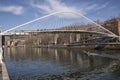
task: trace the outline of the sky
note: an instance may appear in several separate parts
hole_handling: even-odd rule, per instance
[[[3,30],[6,30],[16,26],[32,20],[54,12],[61,11],[71,11],[79,13],[93,20],[97,20],[104,21],[113,17],[115,17],[120,16],[120,0],[0,0],[0,26],[2,26]],[[64,17],[67,16],[73,16],[71,15],[64,15]],[[61,15],[56,15],[59,16]]]

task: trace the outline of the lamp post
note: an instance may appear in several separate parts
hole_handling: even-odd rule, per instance
[[[2,64],[3,54],[2,41],[2,34],[0,34],[0,61],[1,65]],[[2,32],[2,27],[0,25],[0,33]]]

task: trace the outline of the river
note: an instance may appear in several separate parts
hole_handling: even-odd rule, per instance
[[[10,78],[10,80],[120,80],[120,74],[115,72],[111,72],[110,67],[112,64],[119,63],[120,61],[120,50],[107,50],[103,51],[103,50],[98,51],[94,50],[89,50],[71,49],[62,49],[44,48],[40,48],[22,47],[16,47],[14,48],[6,48],[4,49],[4,53],[5,61]]]

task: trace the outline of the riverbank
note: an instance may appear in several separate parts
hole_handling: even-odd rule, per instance
[[[78,49],[99,49],[97,50],[101,49],[105,50],[104,49],[116,50],[120,50],[120,44],[115,44],[111,43],[113,44],[102,44],[98,46],[99,45],[35,45],[31,47],[40,48],[65,48]]]
[[[120,50],[120,43],[108,43],[110,44],[106,43],[108,44],[98,44],[100,45],[96,44],[89,44],[75,45],[59,45],[61,44],[55,45],[24,45],[10,46],[4,46],[7,47],[28,47],[41,48],[59,48],[57,49],[62,48],[60,49],[64,48],[62,49],[68,49],[66,48],[71,49],[86,49],[84,50],[88,49],[87,50],[91,49],[94,50],[94,49],[101,50],[101,49],[105,50],[103,49],[107,50],[105,49],[112,50]]]

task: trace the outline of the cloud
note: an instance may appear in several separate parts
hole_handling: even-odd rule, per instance
[[[107,2],[103,4],[91,3],[89,3],[81,8],[85,9],[84,10],[83,13],[84,11],[85,15],[89,15],[87,14],[91,13],[89,14],[94,13],[98,14],[99,13],[100,15],[101,11],[101,10],[105,9],[103,10],[107,9],[108,5],[109,6],[109,2]],[[111,7],[109,7],[109,8],[110,8]]]
[[[99,11],[107,7],[109,3],[110,2],[107,2],[103,4],[91,3],[92,2],[85,3],[81,3],[83,4],[76,7],[71,5],[69,6],[62,2],[60,1],[62,0],[45,0],[41,5],[41,2],[37,1],[39,2],[35,2],[38,0],[31,0],[30,4],[35,8],[37,8],[39,12],[45,14],[49,14],[55,12],[62,11],[75,12],[83,15],[87,15],[87,14],[92,12],[93,13],[97,11]],[[79,17],[72,14],[67,14],[69,13],[65,14],[59,14],[56,16],[69,17],[76,17],[74,18],[78,17],[79,19]]]
[[[91,10],[95,10],[96,7],[98,7],[98,4],[90,4],[92,5],[85,6],[84,10],[86,11],[86,12]]]
[[[104,4],[99,7],[95,8],[98,10],[102,9],[107,7],[109,3],[108,2]]]
[[[60,2],[60,0],[45,0],[45,3],[41,4],[35,3],[35,1],[31,0],[31,4],[32,6],[37,8],[43,11],[40,11],[47,14],[49,14],[55,12],[61,11],[65,11],[72,12],[82,13],[82,11],[81,11],[75,7],[71,6],[73,7],[68,6],[64,3]],[[66,14],[68,15],[64,14],[60,15],[62,14],[57,15],[60,16],[67,16],[67,17],[71,16],[72,17],[76,17],[76,16],[72,14]]]
[[[19,6],[0,6],[0,12],[6,12],[11,13],[16,15],[20,15],[24,13],[24,11],[23,7]]]
[[[98,8],[98,4],[93,4],[86,7],[86,9],[87,11],[95,9],[97,6]]]

